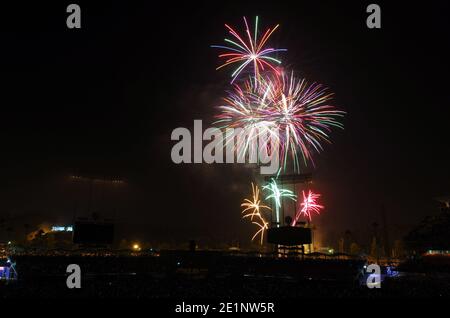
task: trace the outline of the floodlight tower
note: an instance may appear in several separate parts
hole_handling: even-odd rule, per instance
[[[293,191],[296,195],[297,191],[297,185],[308,184],[312,182],[312,173],[305,173],[303,174],[293,174],[279,175],[276,179],[278,184],[293,188]],[[282,226],[284,224],[279,224],[285,220],[285,213],[284,204],[282,204],[282,210],[281,212],[280,223],[278,223],[272,214],[272,225],[278,226]],[[275,177],[272,176],[267,176],[264,178],[266,182],[270,182],[271,179]],[[295,209],[293,214],[295,216]],[[273,208],[272,211],[276,211]]]
[[[268,232],[268,242],[274,244],[275,248],[279,255],[283,255],[287,253],[294,252],[294,255],[301,254],[303,258],[305,249],[304,248],[304,244],[309,245],[309,251],[311,251],[312,238],[312,232],[310,226],[306,227],[304,222],[297,222],[297,225],[304,225],[299,227],[291,225],[292,219],[290,215],[285,216],[284,204],[281,204],[282,208],[280,218],[277,218],[282,222],[274,221],[273,213],[276,210],[272,208],[272,227]],[[279,175],[276,179],[278,184],[293,187],[293,191],[296,195],[298,185],[307,184],[312,182],[312,173],[305,173],[303,174],[287,174]],[[294,203],[293,213],[288,213],[295,216],[297,205],[298,204]],[[266,176],[264,181],[269,182],[273,177],[271,176]],[[286,224],[279,224],[283,222]]]

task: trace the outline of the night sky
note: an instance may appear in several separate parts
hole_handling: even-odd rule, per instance
[[[282,57],[283,63],[311,81],[323,83],[335,93],[335,105],[346,111],[345,130],[333,132],[333,141],[316,160],[313,188],[322,193],[326,210],[316,219],[326,243],[333,244],[347,228],[363,241],[374,222],[380,223],[380,212],[384,205],[390,232],[398,236],[426,216],[439,213],[436,197],[450,194],[450,177],[448,145],[449,101],[449,5],[439,1],[397,3],[376,1],[382,8],[382,30],[371,30],[366,27],[366,6],[372,2],[262,1],[185,2],[155,1],[133,4],[124,1],[94,5],[78,1],[82,11],[82,29],[66,28],[66,3],[2,6],[0,24],[1,123],[0,127],[1,167],[0,215],[14,223],[14,227],[45,222],[71,223],[74,216],[88,215],[89,187],[86,182],[75,182],[68,177],[74,174],[126,180],[121,186],[95,185],[91,209],[106,217],[114,217],[119,227],[119,237],[156,241],[186,241],[193,238],[214,243],[238,240],[247,244],[253,226],[240,220],[240,203],[249,193],[255,170],[235,165],[176,165],[171,162],[171,131],[178,127],[191,127],[195,118],[209,124],[228,86],[229,71],[216,72],[218,51],[210,48],[210,44],[221,44],[226,34],[224,23],[243,29],[242,17],[259,15],[261,25],[267,27],[281,23],[270,44],[289,49]]]

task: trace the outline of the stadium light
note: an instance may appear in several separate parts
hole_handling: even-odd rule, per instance
[[[141,249],[140,245],[135,243],[134,245],[133,243],[132,249],[135,251],[140,251]]]

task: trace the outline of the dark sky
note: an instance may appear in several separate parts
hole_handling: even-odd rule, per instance
[[[122,2],[82,3],[82,30],[68,30],[65,24],[67,3],[2,6],[0,24],[1,123],[0,127],[1,167],[0,215],[15,220],[15,225],[28,222],[71,222],[73,216],[87,214],[89,188],[86,183],[75,183],[68,178],[72,173],[124,179],[127,183],[119,187],[100,185],[94,187],[93,209],[106,216],[115,217],[121,229],[121,236],[152,240],[185,240],[193,238],[215,241],[247,240],[253,228],[240,220],[240,202],[249,193],[254,171],[239,166],[225,165],[174,165],[170,158],[170,134],[175,127],[191,127],[195,118],[209,123],[228,84],[228,72],[216,72],[217,52],[208,45],[221,43],[226,33],[224,22],[242,29],[242,16],[252,17],[259,14],[261,26],[281,25],[271,43],[289,50],[282,56],[284,64],[310,80],[326,84],[335,94],[335,104],[347,112],[344,130],[333,133],[333,141],[317,159],[313,187],[322,194],[326,210],[317,220],[325,239],[332,243],[346,228],[363,238],[374,221],[380,223],[381,205],[385,206],[390,232],[399,234],[427,215],[438,213],[435,197],[450,194],[450,176],[448,147],[449,93],[448,5],[441,1],[392,3],[377,1],[382,7],[382,30],[370,30],[365,26],[367,2],[317,1],[244,1],[199,2],[150,1],[134,4]]]

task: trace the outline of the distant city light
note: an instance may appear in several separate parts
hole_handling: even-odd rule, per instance
[[[97,183],[106,183],[119,184],[123,184],[126,182],[120,179],[111,179],[93,178],[76,175],[73,175],[69,177],[72,179],[82,181],[89,181]]]
[[[138,251],[142,250],[141,249],[140,245],[135,243],[136,244],[133,244],[132,248],[134,249],[132,250]]]

